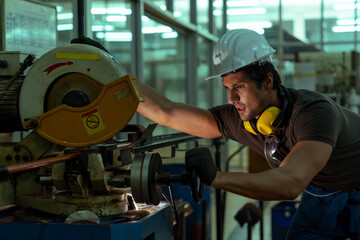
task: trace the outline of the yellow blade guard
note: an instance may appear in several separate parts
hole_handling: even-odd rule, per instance
[[[59,145],[71,147],[83,147],[98,144],[110,139],[124,128],[131,119],[136,111],[140,98],[134,84],[135,76],[127,75],[105,85],[97,98],[93,102],[86,106],[82,107],[72,107],[63,104],[47,112],[25,122],[24,126],[29,129],[33,129],[41,136],[50,141]]]

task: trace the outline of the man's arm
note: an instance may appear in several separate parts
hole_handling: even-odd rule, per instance
[[[284,200],[295,199],[304,189],[310,182],[318,172],[322,170],[329,158],[333,148],[329,144],[317,141],[303,141],[297,143],[282,163],[280,167],[257,173],[222,172],[219,172],[211,184],[212,187],[228,191],[247,197],[259,200]]]
[[[173,129],[203,138],[215,138],[221,136],[215,120],[212,114],[207,110],[191,106],[186,104],[174,102],[171,101],[152,88],[138,81],[137,83],[141,94],[145,101],[139,104],[137,111],[144,116],[155,122]]]

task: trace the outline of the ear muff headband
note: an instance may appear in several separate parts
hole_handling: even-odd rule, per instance
[[[281,122],[284,112],[288,104],[288,101],[285,96],[285,93],[282,87],[280,89],[280,96],[283,97],[283,104],[281,109],[277,108],[279,107],[272,106],[268,108],[262,113],[258,119],[252,122],[248,121],[243,121],[244,128],[251,133],[255,135],[259,133],[264,135],[268,135],[274,132],[274,131]]]

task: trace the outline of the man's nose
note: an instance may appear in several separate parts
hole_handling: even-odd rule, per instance
[[[240,97],[235,93],[234,92],[233,90],[229,90],[228,93],[228,101],[230,104],[234,104],[239,101]]]

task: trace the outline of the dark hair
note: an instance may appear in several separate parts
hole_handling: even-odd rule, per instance
[[[275,68],[272,63],[271,63],[267,61],[266,62],[253,64],[242,69],[242,71],[246,73],[250,79],[254,80],[256,83],[259,89],[261,88],[262,84],[262,82],[266,79],[267,75],[269,72],[273,74],[273,89],[279,89],[281,85],[281,81],[280,76],[276,69]]]

